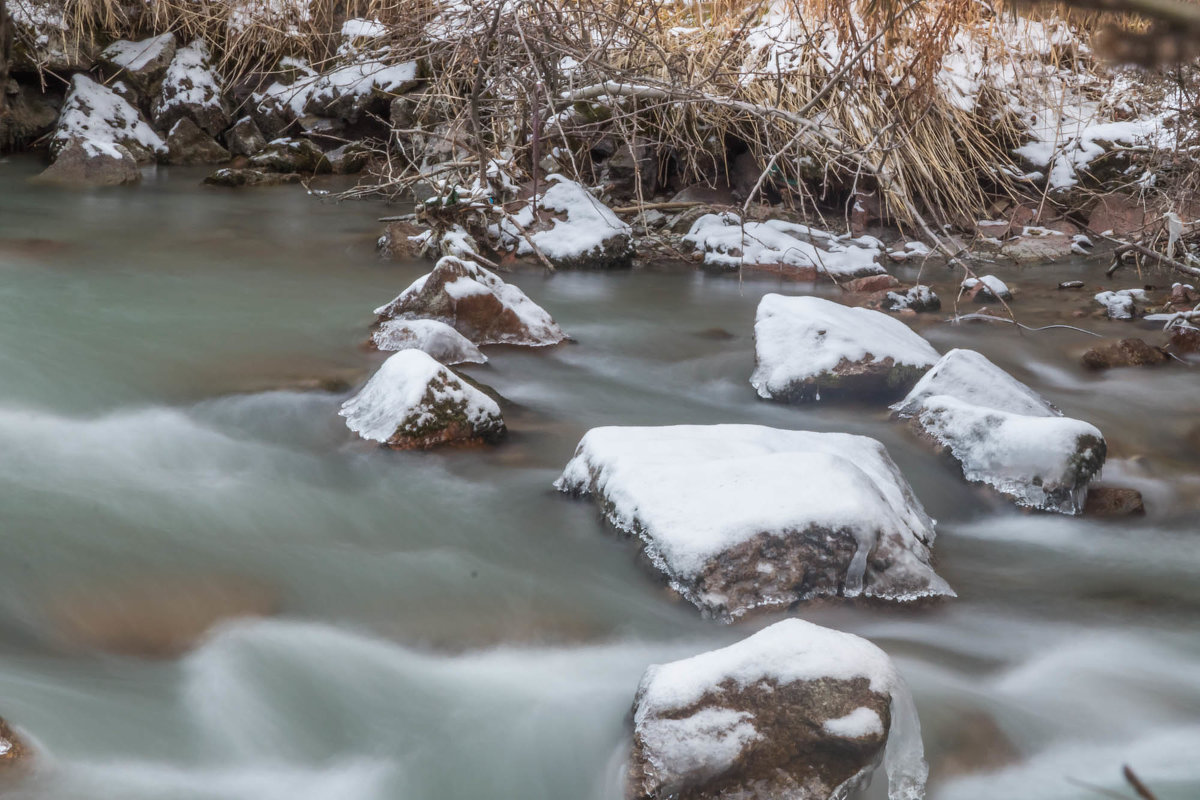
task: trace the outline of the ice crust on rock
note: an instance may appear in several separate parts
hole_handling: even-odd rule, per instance
[[[612,211],[580,184],[556,173],[547,177],[549,187],[537,197],[536,208],[559,213],[560,218],[555,218],[548,229],[537,230],[534,204],[526,205],[513,216],[517,225],[507,220],[499,224],[497,231],[502,242],[515,247],[518,254],[529,255],[534,252],[529,240],[558,268],[608,268],[628,265],[633,253],[631,227],[619,219]],[[520,228],[529,233],[528,240]]]
[[[381,351],[421,350],[439,362],[448,365],[463,363],[483,364],[488,360],[475,344],[447,324],[436,320],[421,319],[407,320],[400,319],[383,322],[372,336],[372,343]]]
[[[562,342],[567,337],[547,312],[531,300],[517,287],[505,282],[493,273],[472,261],[446,255],[437,262],[433,271],[417,279],[391,302],[375,311],[382,321],[390,319],[433,319],[449,324],[477,345],[502,344],[545,346]]]
[[[904,399],[892,407],[898,417],[912,420],[918,429],[951,454],[958,461],[967,480],[988,485],[1023,506],[1071,514],[1080,514],[1089,481],[1100,473],[1106,453],[1105,439],[1096,427],[1084,421],[1064,417],[1058,409],[975,351],[956,349],[947,353],[917,384]]]
[[[935,527],[882,445],[871,438],[846,434],[782,430],[752,425],[683,426],[659,427],[600,427],[587,432],[555,485],[560,491],[594,497],[614,527],[639,537],[648,556],[680,594],[709,615],[734,618],[758,607],[784,605],[818,595],[866,596],[898,600],[953,593],[928,563]]]
[[[461,380],[450,370],[419,349],[402,350],[389,357],[358,394],[344,403],[340,411],[350,429],[365,439],[401,448],[426,447],[452,441],[493,440],[502,435],[505,429],[499,406],[492,398]]]
[[[115,93],[82,74],[72,76],[71,88],[64,102],[51,142],[51,151],[56,156],[71,140],[84,140],[110,155],[115,151],[114,145],[123,145],[141,164],[166,155],[167,150],[165,142],[141,117],[137,109]]]
[[[856,392],[897,396],[916,381],[924,370],[936,362],[939,356],[930,344],[901,321],[875,310],[845,306],[819,297],[767,294],[759,303],[755,326],[756,368],[750,381],[763,399],[799,400],[820,399],[821,393]]]
[[[850,278],[883,273],[884,269],[875,262],[882,252],[882,244],[870,237],[848,240],[805,225],[778,220],[742,223],[739,216],[730,212],[700,216],[692,225],[684,240],[696,246],[704,255],[704,263],[732,271],[746,265],[783,265],[815,268],[817,272],[840,278]]]
[[[1010,291],[1006,284],[995,276],[990,274],[977,278],[967,278],[961,283],[962,288],[973,293],[975,297],[984,300],[1010,300],[1012,296]]]
[[[910,692],[888,655],[866,639],[789,618],[730,646],[671,663],[651,666],[641,679],[635,702],[631,797],[700,796],[732,796],[754,798],[796,797],[811,800],[841,798],[865,782],[883,757],[890,800],[923,799],[928,770],[923,753],[920,726]],[[771,755],[770,748],[782,741],[785,757]],[[794,752],[805,752],[806,758],[794,759]]]
[[[1145,299],[1145,290],[1136,288],[1102,292],[1095,295],[1094,299],[1105,308],[1108,317],[1121,320],[1132,319],[1136,313],[1135,300]]]

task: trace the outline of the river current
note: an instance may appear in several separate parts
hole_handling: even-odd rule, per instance
[[[732,643],[779,616],[722,626],[675,599],[591,504],[561,496],[550,487],[584,432],[597,425],[741,422],[866,434],[882,440],[939,526],[934,565],[960,597],[928,608],[859,608],[833,603],[799,609],[799,617],[868,637],[892,655],[913,691],[922,723],[934,800],[1085,800],[1124,790],[1120,767],[1128,763],[1162,800],[1200,797],[1200,418],[1195,367],[1086,373],[1077,362],[1090,337],[1072,330],[947,323],[948,310],[915,323],[936,348],[974,347],[1072,415],[1099,425],[1110,442],[1105,482],[1142,490],[1148,515],[1112,522],[1021,513],[973,489],[878,408],[765,404],[751,389],[754,309],[764,292],[837,294],[836,287],[723,277],[669,267],[616,274],[521,272],[508,277],[551,313],[576,342],[543,351],[489,348],[489,364],[462,370],[506,398],[510,438],[496,449],[398,453],[365,445],[346,430],[337,407],[383,358],[361,348],[372,314],[430,265],[380,262],[373,247],[384,205],[324,202],[296,187],[235,192],[200,187],[198,172],[164,169],[137,188],[73,193],[25,184],[39,165],[27,158],[0,159],[0,711],[37,749],[32,773],[0,793],[27,800],[619,800],[632,694],[646,666]],[[1084,260],[996,274],[1024,290],[1012,307],[1031,326],[1062,321],[1064,307],[1088,307],[1088,295],[1054,293],[1068,277],[1117,289],[1166,276],[1103,282],[1103,264]],[[1112,336],[1152,327],[1083,317],[1071,324]],[[955,277],[939,267],[923,276],[948,297]],[[192,637],[208,617],[255,613]]]

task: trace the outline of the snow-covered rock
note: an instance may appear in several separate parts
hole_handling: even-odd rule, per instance
[[[728,647],[670,663],[650,666],[640,682],[634,705],[634,734],[627,795],[630,800],[666,798],[764,800],[840,800],[866,785],[882,761],[887,774],[889,800],[923,799],[927,773],[919,723],[910,691],[887,654],[863,638],[788,618]]]
[[[954,594],[929,564],[929,548],[934,538],[934,525],[880,442],[863,436],[783,430],[751,425],[604,427],[587,432],[555,485],[560,491],[593,497],[614,526],[641,539],[645,552],[675,590],[706,613],[729,620],[759,607],[784,606],[812,597],[829,595],[862,596],[895,600]]]
[[[237,120],[223,136],[230,154],[250,157],[267,146],[267,141],[252,117],[248,115]]]
[[[892,406],[899,418],[910,419],[916,429],[959,463],[967,480],[992,487],[1021,506],[1072,514],[1080,513],[1089,481],[1099,473],[1106,457],[1106,443],[1100,431],[1087,422],[1064,417],[1058,409],[975,351],[955,349],[943,356],[902,401]]]
[[[252,168],[273,172],[288,173],[328,173],[332,171],[332,166],[321,150],[308,139],[293,137],[274,139],[249,159]]]
[[[997,277],[989,274],[979,278],[969,277],[962,282],[961,287],[965,295],[976,302],[993,302],[999,300],[1007,301],[1012,299],[1012,295],[1007,285]]]
[[[1138,288],[1107,291],[1096,294],[1094,300],[1103,306],[1109,318],[1123,320],[1132,319],[1137,313],[1135,301],[1145,298],[1145,290]]]
[[[0,717],[0,770],[6,773],[10,768],[15,767],[29,761],[34,754],[33,750],[20,734],[12,728],[6,720]]]
[[[108,46],[100,55],[101,66],[110,77],[127,81],[142,93],[149,92],[164,75],[176,52],[177,44],[174,34],[170,32],[140,41],[120,40]]]
[[[141,175],[136,159],[124,146],[84,139],[72,140],[60,151],[55,161],[34,179],[37,183],[84,186],[107,186],[140,183]]]
[[[340,411],[350,429],[364,438],[397,449],[421,449],[449,443],[496,442],[506,431],[499,406],[487,395],[464,382],[453,372],[419,349],[401,350],[387,359],[357,395],[344,403]]]
[[[515,248],[518,255],[531,255],[534,251],[529,239],[556,268],[572,269],[608,269],[630,267],[633,254],[632,229],[583,186],[558,174],[552,174],[546,179],[550,186],[536,198],[537,214],[533,204],[526,205],[513,215],[516,225],[506,220],[498,225],[497,232],[502,243]]]
[[[163,140],[142,118],[135,108],[115,93],[82,74],[72,76],[71,88],[64,102],[50,145],[51,154],[56,158],[72,140],[87,140],[93,143],[95,151],[112,154],[112,145],[121,145],[140,163],[146,163],[166,155],[167,149]]]
[[[68,22],[68,16],[63,0],[7,0],[6,5],[13,35],[11,55],[13,72],[48,71],[61,76],[91,68],[99,49],[96,43],[96,33],[92,31],[72,29]]]
[[[463,363],[485,364],[487,358],[476,345],[456,330],[443,322],[427,319],[399,319],[383,322],[373,334],[370,342],[381,351],[421,350],[443,364],[452,365]]]
[[[448,324],[477,345],[500,344],[543,346],[560,343],[567,337],[546,311],[532,301],[517,287],[507,283],[475,262],[446,255],[438,261],[433,271],[419,278],[388,304],[375,310],[381,322],[391,319],[434,319]]]
[[[152,110],[154,122],[160,129],[169,130],[180,118],[189,117],[211,136],[218,136],[230,123],[230,112],[220,87],[220,80],[211,65],[208,48],[202,40],[196,40],[186,46],[177,50],[166,71],[159,94]]]
[[[853,240],[840,237],[800,224],[777,220],[742,223],[738,215],[726,212],[718,214],[706,214],[697,219],[684,239],[704,254],[704,264],[728,270],[735,270],[745,267],[791,267],[831,276],[839,280],[884,273],[884,269],[875,262],[882,250],[880,243],[869,236]]]
[[[936,362],[939,354],[919,335],[899,321],[883,313],[869,309],[849,307],[817,297],[766,294],[759,303],[755,324],[756,368],[750,380],[761,398],[797,402],[819,400],[824,396],[899,396],[914,384],[929,366]]]
[[[420,79],[416,61],[393,64],[368,59],[338,67],[325,74],[312,78],[309,83],[302,83],[295,89],[304,94],[303,109],[308,113],[326,117],[335,117],[356,123],[373,99],[389,100],[416,87]]]
[[[904,290],[887,291],[882,300],[881,306],[885,311],[894,312],[909,310],[920,313],[936,311],[941,309],[941,301],[937,294],[927,285],[917,285]]]

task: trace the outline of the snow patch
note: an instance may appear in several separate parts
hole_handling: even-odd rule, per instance
[[[694,222],[684,240],[694,245],[703,253],[705,264],[731,270],[747,265],[783,265],[815,268],[818,272],[840,278],[844,278],[883,273],[884,269],[874,262],[883,249],[876,240],[861,236],[857,244],[847,244],[834,235],[805,225],[778,220],[742,223],[739,216],[731,212],[703,215]]]

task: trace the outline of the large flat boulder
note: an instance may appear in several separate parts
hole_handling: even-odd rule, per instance
[[[643,676],[635,699],[633,744],[626,795],[629,800],[705,800],[712,798],[747,800],[839,800],[866,786],[881,763],[886,765],[891,800],[916,800],[923,797],[927,773],[917,716],[910,693],[887,654],[865,639],[789,618],[731,646],[672,663],[651,666]]]
[[[363,438],[396,449],[425,449],[439,445],[491,443],[500,439],[506,431],[499,407],[490,397],[466,383],[450,370],[420,350],[410,349],[398,352],[386,361],[358,394],[343,404],[340,413],[346,419],[348,427]]]
[[[939,357],[930,344],[900,321],[881,312],[863,308],[849,307],[817,297],[768,294],[759,303],[755,326],[756,368],[750,380],[761,398],[793,402],[819,401],[823,398],[873,398],[894,399],[908,390]]]
[[[902,401],[892,406],[897,417],[910,420],[915,429],[958,462],[967,480],[992,487],[1021,506],[1070,514],[1081,513],[1090,480],[1099,474],[1106,456],[1106,443],[1100,431],[1088,422],[1064,417],[1058,409],[975,351],[955,349],[943,356]]]
[[[101,147],[108,145],[121,145],[140,163],[148,163],[166,155],[167,149],[165,142],[142,118],[138,110],[114,92],[82,74],[72,76],[71,88],[65,100],[50,142],[50,154],[56,158],[74,140],[89,140]]]
[[[935,526],[881,444],[870,438],[846,434],[782,430],[752,425],[601,427],[587,432],[555,486],[561,491],[593,497],[614,527],[640,538],[647,555],[676,591],[708,615],[730,620],[760,607],[786,606],[817,596],[866,597],[901,601],[954,593],[929,565]]]
[[[380,323],[390,319],[434,319],[450,325],[477,345],[498,344],[545,346],[561,343],[567,337],[546,311],[531,300],[517,287],[507,283],[475,262],[446,255],[437,262],[433,271],[419,278],[388,304],[376,310]]]

